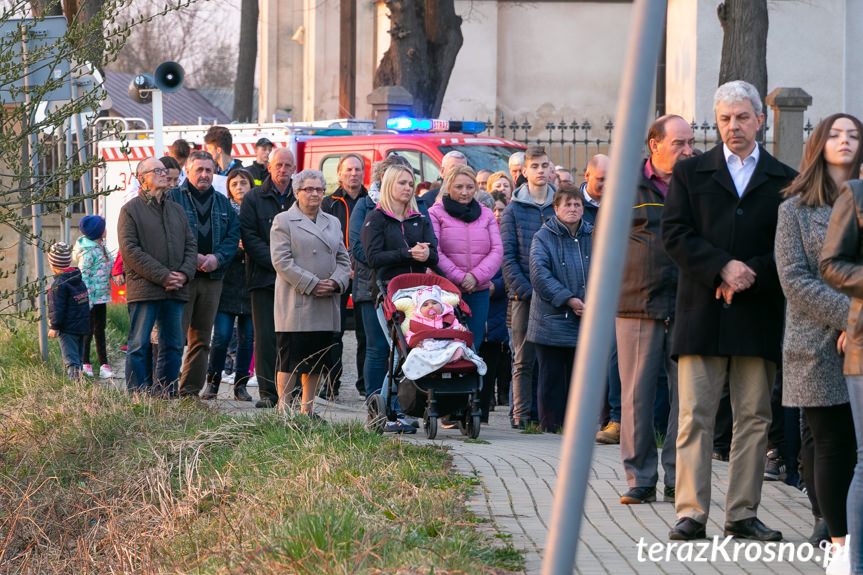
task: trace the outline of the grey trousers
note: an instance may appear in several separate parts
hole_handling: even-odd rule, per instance
[[[188,348],[181,372],[179,392],[180,396],[198,395],[205,383],[213,328],[222,289],[223,279],[195,278],[189,282],[189,300],[184,306],[182,321],[183,334],[186,334]]]
[[[526,340],[529,317],[530,301],[512,300],[510,304],[511,310],[511,324],[513,359],[512,393],[513,401],[513,421],[516,425],[529,423],[532,405],[533,370],[535,359],[535,344]]]
[[[629,487],[654,487],[658,480],[658,459],[654,423],[654,408],[658,377],[663,364],[667,373],[670,409],[668,417],[667,434],[662,447],[661,456],[665,486],[675,487],[675,467],[678,418],[677,363],[671,359],[671,334],[673,324],[661,320],[630,318],[616,318],[616,327],[618,351],[618,364],[621,380],[621,428],[620,445],[622,462]]]

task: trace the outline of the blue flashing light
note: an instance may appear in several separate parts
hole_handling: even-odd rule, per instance
[[[420,119],[408,117],[395,117],[387,120],[386,123],[387,128],[399,131],[431,131],[432,127],[432,120]]]
[[[388,119],[385,126],[389,129],[404,132],[443,132],[450,131],[474,134],[482,132],[487,128],[485,122],[467,121],[450,121],[434,119],[425,119],[402,116]]]

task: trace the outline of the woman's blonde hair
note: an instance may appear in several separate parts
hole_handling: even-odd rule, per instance
[[[470,177],[476,185],[476,172],[470,167],[466,165],[458,165],[450,167],[442,183],[441,190],[436,199],[437,202],[441,202],[444,195],[450,196],[448,190],[449,190],[455,180],[456,177],[462,175]]]
[[[515,190],[515,186],[510,176],[507,172],[503,171],[498,171],[489,176],[487,183],[486,190],[490,193],[492,192],[494,184],[501,179],[505,179],[509,182],[510,186],[510,191],[511,195]]]
[[[386,169],[381,180],[381,193],[379,203],[382,209],[390,213],[396,213],[395,206],[395,202],[392,195],[394,187],[399,177],[403,173],[407,173],[411,175],[412,186],[414,175],[411,167],[397,166],[393,166]],[[412,193],[409,203],[409,208],[415,212],[419,212],[415,196]]]

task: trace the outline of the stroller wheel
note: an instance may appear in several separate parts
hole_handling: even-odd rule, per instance
[[[429,416],[426,411],[424,418],[424,426],[426,434],[428,439],[435,439],[437,434],[438,424],[438,418],[434,416]]]
[[[468,420],[466,433],[471,439],[475,439],[479,437],[480,431],[481,423],[479,415],[472,415]]]
[[[386,413],[386,403],[382,395],[376,393],[368,398],[367,405],[367,415],[366,424],[369,429],[378,433],[382,433],[387,420]]]

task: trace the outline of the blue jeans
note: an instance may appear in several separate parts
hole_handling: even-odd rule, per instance
[[[68,376],[74,378],[79,376],[82,368],[82,361],[86,335],[72,334],[60,331],[58,336],[61,352],[66,370]]]
[[[378,319],[374,304],[370,302],[356,302],[354,311],[358,310],[366,335],[366,354],[363,369],[363,375],[367,397],[380,390],[387,373],[387,363],[389,352],[389,346]]]
[[[177,384],[183,352],[182,317],[185,302],[167,299],[163,300],[128,303],[128,309],[130,320],[126,364],[126,377],[127,389],[131,392],[144,392],[159,395],[177,396]],[[150,334],[155,324],[158,328],[158,353],[154,385],[152,352]]]
[[[463,294],[462,300],[469,306],[472,316],[466,319],[466,327],[471,331],[473,338],[473,349],[477,351],[485,336],[486,323],[488,315],[490,299],[488,289],[468,294]]]
[[[232,337],[235,317],[237,322],[237,352],[234,364],[235,382],[239,382],[243,378],[248,378],[253,353],[254,341],[254,329],[251,315],[237,315],[218,312],[214,322],[214,329],[211,347],[209,356],[208,373],[220,375],[225,366],[229,343]]]
[[[853,479],[849,491],[847,501],[847,514],[848,530],[851,537],[847,542],[851,566],[851,574],[863,574],[863,376],[847,376],[846,379],[854,422],[857,446],[857,463],[855,467]]]

